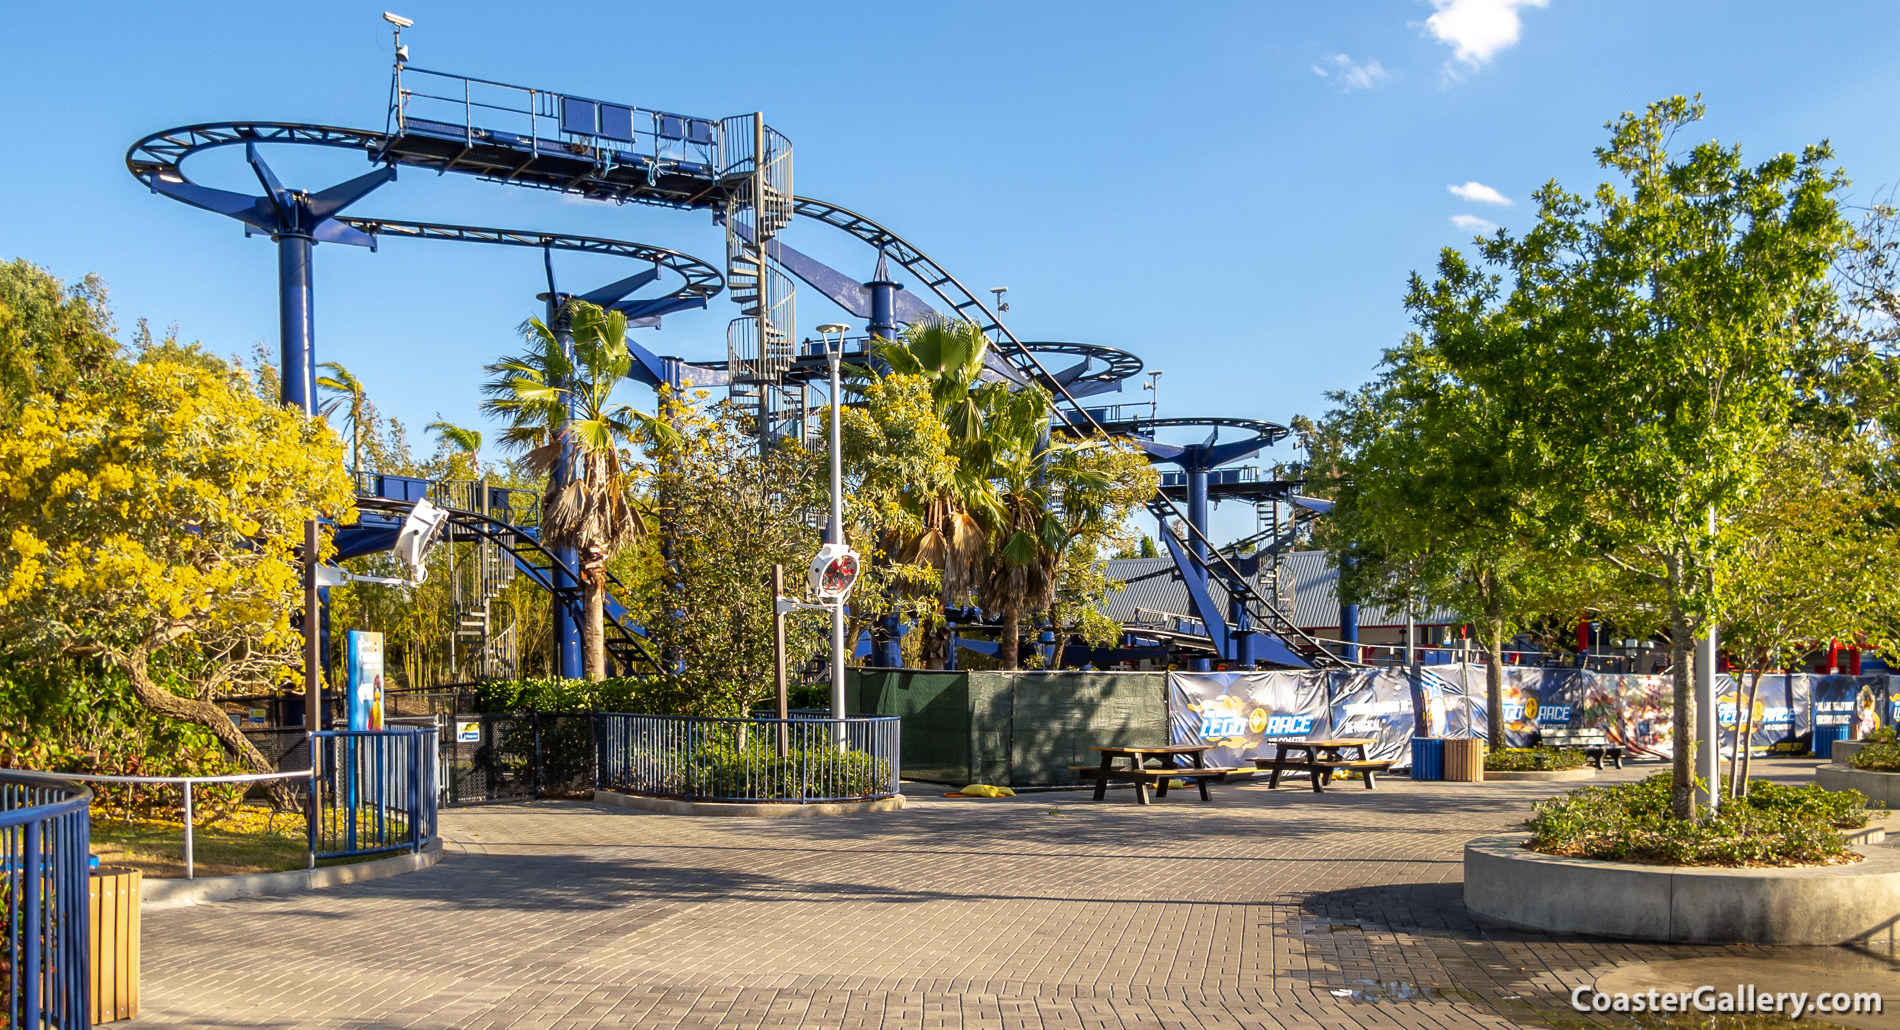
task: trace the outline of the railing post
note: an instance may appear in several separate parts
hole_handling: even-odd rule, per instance
[[[319,815],[318,804],[318,783],[313,760],[307,779],[306,806],[307,853],[307,868],[314,869],[317,849],[317,831]]]
[[[41,909],[42,831],[39,820],[30,820],[24,826],[21,872],[21,922],[23,930],[21,969],[14,971],[13,982],[22,997],[22,1024],[26,1027],[37,1027],[40,1021],[41,999],[44,977],[39,973],[42,967],[41,950],[44,925]]]
[[[539,711],[532,711],[530,715],[533,734],[533,799],[539,799],[543,789],[543,747]]]
[[[185,870],[185,879],[189,880],[194,878],[194,824],[193,801],[193,783],[188,777],[184,783],[184,821],[183,854]]]

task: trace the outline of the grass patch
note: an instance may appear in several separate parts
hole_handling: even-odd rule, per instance
[[[1671,774],[1664,772],[1632,784],[1585,787],[1534,805],[1534,816],[1524,824],[1534,835],[1526,847],[1546,854],[1657,865],[1737,867],[1802,866],[1842,864],[1860,860],[1841,839],[1840,830],[1866,826],[1865,796],[1855,791],[1826,791],[1813,784],[1798,788],[1760,781],[1752,782],[1745,800],[1725,802],[1716,816],[1690,821],[1677,820],[1670,812]]]
[[[262,805],[242,805],[211,826],[198,825],[193,832],[194,875],[198,877],[229,876],[303,869],[308,865],[307,829],[301,812],[272,812]],[[157,818],[126,819],[105,815],[91,822],[91,851],[103,865],[127,866],[154,878],[184,878],[183,854],[184,830],[182,820]],[[324,861],[322,865],[347,864],[364,858]]]
[[[1484,766],[1487,771],[1560,771],[1580,768],[1585,764],[1586,756],[1583,751],[1546,747],[1496,749],[1486,753]]]

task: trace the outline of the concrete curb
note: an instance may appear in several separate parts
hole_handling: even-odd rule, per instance
[[[1856,740],[1840,740],[1832,742],[1829,761],[1834,764],[1847,765],[1851,763],[1852,756],[1860,750],[1871,745],[1864,741]]]
[[[151,911],[258,896],[284,894],[386,878],[417,871],[435,865],[442,858],[442,843],[439,839],[419,852],[364,862],[311,869],[187,880],[142,878],[141,911]]]
[[[672,815],[777,818],[792,818],[849,815],[898,811],[905,808],[907,800],[903,794],[873,801],[797,804],[791,803],[693,802],[600,790],[594,793],[593,800],[598,804]]]
[[[1486,921],[1549,932],[1676,943],[1835,945],[1887,933],[1900,909],[1900,852],[1885,848],[1853,847],[1864,859],[1852,865],[1787,868],[1729,868],[1653,866],[1544,855],[1523,849],[1527,833],[1476,838],[1466,844],[1464,902],[1472,915]]]
[[[1856,769],[1847,764],[1830,764],[1816,767],[1814,773],[1815,782],[1826,790],[1858,790],[1874,803],[1885,803],[1889,808],[1900,807],[1900,773]]]
[[[1511,771],[1485,770],[1485,782],[1500,781],[1523,781],[1544,782],[1575,781],[1595,779],[1596,769],[1586,766],[1581,768],[1561,770],[1531,770]]]

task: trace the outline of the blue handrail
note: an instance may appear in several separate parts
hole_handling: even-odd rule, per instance
[[[90,955],[87,887],[90,841],[89,808],[93,792],[77,782],[37,780],[0,771],[0,846],[5,852],[4,870],[0,870],[0,909],[7,931],[7,1025],[18,1028],[84,1027],[90,1025]]]
[[[313,734],[322,757],[320,774],[310,781],[309,848],[312,861],[404,851],[419,852],[438,837],[437,730],[434,726],[367,731],[324,731]]]

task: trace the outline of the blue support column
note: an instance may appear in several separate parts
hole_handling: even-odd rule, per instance
[[[314,242],[309,235],[287,234],[277,236],[280,297],[280,397],[284,404],[314,416],[316,408],[314,345],[314,313],[312,253]]]
[[[1209,530],[1208,481],[1208,468],[1197,461],[1185,467],[1187,491],[1187,519],[1197,532],[1189,534],[1188,545],[1201,561],[1189,570],[1197,579],[1202,590],[1207,590],[1208,581],[1204,568],[1210,552],[1206,542]],[[1200,672],[1211,671],[1212,665],[1208,659],[1193,659],[1190,663],[1190,670]]]
[[[1342,649],[1341,657],[1348,662],[1358,662],[1360,649],[1356,646],[1359,639],[1358,605],[1342,604],[1340,608],[1340,618],[1341,622],[1340,635],[1341,640],[1348,642]]]

